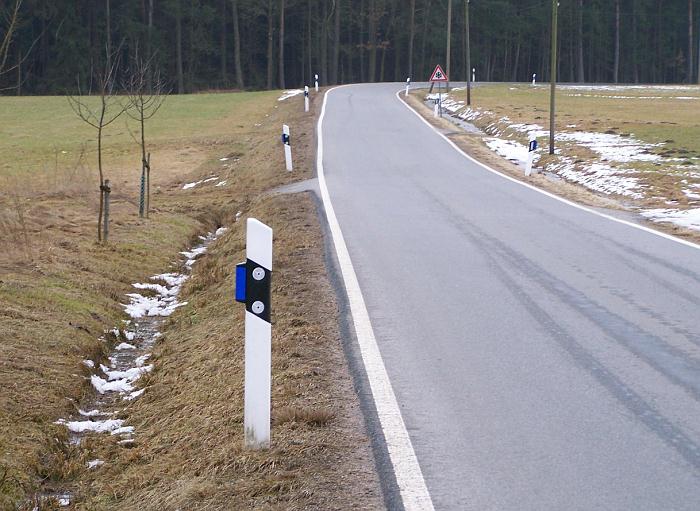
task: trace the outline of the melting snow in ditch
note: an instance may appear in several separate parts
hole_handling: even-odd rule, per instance
[[[88,432],[107,433],[124,437],[118,444],[127,444],[133,442],[134,426],[124,426],[124,420],[108,417],[117,412],[104,411],[104,407],[116,404],[121,400],[132,401],[144,393],[146,388],[135,390],[135,383],[145,374],[153,370],[153,365],[146,363],[150,357],[150,350],[161,333],[156,330],[161,326],[162,318],[168,316],[177,308],[187,302],[178,302],[177,298],[183,284],[189,277],[188,273],[198,257],[206,252],[208,245],[224,233],[227,228],[219,228],[213,233],[200,237],[202,243],[188,251],[180,252],[184,257],[184,273],[165,273],[151,277],[152,282],[132,284],[135,289],[153,292],[153,296],[147,296],[137,293],[126,294],[130,301],[122,306],[131,319],[125,322],[128,326],[137,330],[123,330],[115,329],[111,332],[118,338],[123,334],[130,343],[122,342],[115,347],[113,355],[109,357],[110,367],[100,363],[98,370],[90,376],[90,381],[96,392],[92,409],[85,411],[80,408],[75,420],[60,419],[57,423],[65,426],[75,436],[73,441],[80,442],[79,436]],[[88,461],[88,468],[93,469],[103,464],[102,460]],[[93,360],[84,360],[83,364],[94,370],[96,366]],[[108,396],[117,396],[109,402]]]
[[[289,98],[296,96],[300,94],[303,94],[304,91],[301,89],[293,89],[291,90],[286,90],[278,99],[278,101],[284,101]]]
[[[226,184],[226,180],[220,180],[219,176],[213,176],[208,178],[200,180],[193,182],[187,183],[182,186],[182,190],[186,190],[194,188],[200,185],[210,183],[216,181],[220,181],[214,186],[222,186]]]

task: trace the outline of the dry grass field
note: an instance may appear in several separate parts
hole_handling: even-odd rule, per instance
[[[426,95],[418,90],[408,101],[431,121],[440,125],[493,165],[492,153],[511,161],[500,167],[512,175],[522,179],[529,135],[534,133],[539,143],[535,168],[546,173],[529,177],[528,181],[588,204],[623,209],[640,214],[640,221],[655,220],[655,227],[685,237],[700,240],[700,86],[655,86],[559,85],[557,93],[556,154],[549,156],[549,89],[547,85],[511,84],[478,84],[473,91],[471,108],[465,105],[466,93],[462,88],[455,88],[445,100],[446,118],[434,120],[420,100]],[[469,122],[481,130],[481,135],[455,129],[454,123]]]
[[[94,135],[77,121],[64,98],[0,98],[0,337],[3,346],[0,373],[0,509],[53,509],[58,501],[40,495],[71,492],[71,509],[344,509],[357,502],[366,509],[381,507],[381,496],[362,419],[340,344],[335,299],[323,262],[323,243],[314,200],[308,195],[269,195],[269,189],[313,176],[314,114],[305,115],[299,101],[277,102],[280,92],[241,94],[208,94],[170,98],[149,128],[152,154],[152,211],[149,219],[138,218],[139,154],[125,122],[111,127],[106,140],[106,177],[113,181],[110,242],[98,245],[95,240],[98,182],[95,169]],[[133,284],[170,269],[180,250],[192,246],[197,236],[222,226],[230,229],[195,266],[183,293],[187,304],[170,317],[151,358],[155,369],[138,382],[147,391],[139,400],[125,403],[117,416],[136,428],[135,442],[125,446],[108,434],[90,434],[78,445],[71,444],[65,427],[54,422],[73,413],[83,397],[93,391],[84,359],[104,362],[118,340],[109,332],[125,318],[122,305]],[[273,366],[273,449],[258,454],[242,450],[242,309],[233,302],[234,264],[244,259],[244,218],[253,215],[274,227],[276,239],[275,251]],[[291,126],[295,144],[295,173],[285,173],[279,134],[283,121]],[[89,471],[85,462],[100,457],[106,464]],[[215,176],[217,180],[184,189],[182,185]]]

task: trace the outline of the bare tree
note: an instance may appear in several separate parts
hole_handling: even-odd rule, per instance
[[[155,69],[153,57],[144,60],[140,55],[137,47],[132,61],[132,65],[125,88],[128,95],[128,104],[127,115],[139,123],[140,137],[137,141],[141,149],[142,157],[142,169],[140,191],[139,216],[148,218],[150,207],[150,155],[146,148],[145,121],[154,117],[166,99],[169,92],[160,76],[159,70]]]
[[[239,26],[238,4],[238,0],[231,0],[232,5],[233,27],[234,49],[234,65],[236,80],[236,84],[239,89],[244,89],[244,84],[241,63],[241,46]]]
[[[0,20],[3,24],[3,34],[0,40],[0,76],[10,70],[6,68],[15,32],[19,24],[19,12],[22,4],[22,0],[15,0],[14,4],[7,14],[0,12],[0,16],[5,19]]]
[[[78,76],[78,89],[76,94],[67,96],[68,101],[75,114],[83,121],[97,131],[98,157],[98,169],[100,185],[100,201],[97,225],[97,238],[99,242],[103,240],[102,230],[105,196],[110,190],[108,182],[104,177],[102,158],[102,141],[104,129],[118,119],[127,109],[128,105],[121,101],[115,93],[116,75],[120,60],[117,51],[107,59],[104,69],[99,72],[91,74],[87,91],[83,90]],[[99,97],[96,103],[92,100],[93,86],[96,87],[95,93]]]

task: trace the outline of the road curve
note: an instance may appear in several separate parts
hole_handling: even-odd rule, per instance
[[[700,250],[570,206],[495,174],[464,158],[394,96],[401,84],[344,86],[329,92],[323,124],[323,165],[328,191],[357,276],[381,354],[435,509],[514,510],[573,509],[700,510]]]

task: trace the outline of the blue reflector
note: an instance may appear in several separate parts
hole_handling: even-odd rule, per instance
[[[246,299],[246,263],[240,263],[236,265],[235,297],[236,301],[245,303]]]

